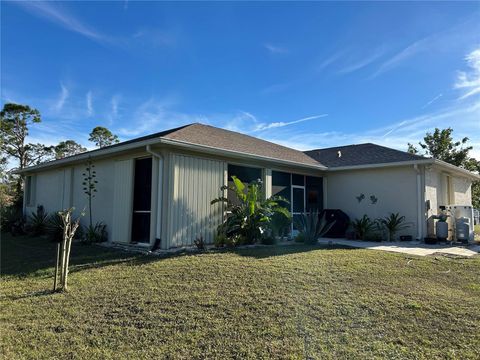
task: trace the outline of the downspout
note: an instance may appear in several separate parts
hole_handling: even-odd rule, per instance
[[[422,211],[423,213],[422,198],[422,191],[421,176],[421,172],[417,164],[415,164],[414,167],[416,173],[417,193],[417,240],[421,240],[423,235],[423,218]]]
[[[162,212],[161,212],[163,197],[163,184],[161,176],[163,176],[163,162],[164,158],[162,154],[152,150],[150,145],[146,145],[146,152],[157,158],[159,162],[157,178],[158,180],[156,185],[157,189],[156,188],[157,193],[155,217],[155,242],[152,246],[152,248],[158,248],[161,237],[162,223],[161,225],[162,219]]]

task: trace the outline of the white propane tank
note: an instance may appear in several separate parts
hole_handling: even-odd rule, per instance
[[[466,217],[459,217],[461,218],[456,219],[456,236],[458,241],[467,242],[469,241],[470,226],[469,221],[470,223],[470,219]]]
[[[438,221],[436,224],[436,236],[438,240],[446,240],[448,237],[448,223],[444,221]]]

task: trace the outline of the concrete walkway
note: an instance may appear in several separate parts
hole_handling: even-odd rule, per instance
[[[435,245],[429,245],[418,241],[406,242],[369,242],[365,241],[341,239],[325,238],[321,238],[319,241],[320,244],[330,244],[354,247],[367,249],[378,250],[402,253],[413,255],[422,256],[433,255],[437,253],[452,255],[457,256],[470,257],[480,253],[480,244],[472,244],[464,246],[446,245],[447,244]]]

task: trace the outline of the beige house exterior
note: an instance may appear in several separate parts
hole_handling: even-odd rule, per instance
[[[212,243],[217,226],[222,222],[225,214],[221,204],[210,205],[211,200],[226,193],[221,187],[228,184],[230,175],[245,176],[245,181],[253,177],[263,179],[265,195],[288,194],[292,202],[292,210],[295,215],[314,207],[318,209],[341,209],[352,219],[366,215],[375,218],[398,212],[412,225],[405,233],[419,239],[428,235],[428,218],[438,213],[439,206],[448,204],[471,205],[471,181],[480,179],[478,175],[433,159],[419,158],[414,160],[341,166],[342,162],[337,159],[335,166],[328,166],[309,154],[241,134],[200,124],[186,126],[25,169],[22,174],[26,175],[24,212],[29,215],[41,204],[49,213],[75,206],[77,214],[87,206],[87,200],[82,184],[87,160],[94,162],[98,182],[92,213],[94,222],[102,221],[108,226],[109,242],[167,249],[191,246],[196,238],[201,237],[208,243]],[[362,193],[365,199],[358,200]],[[371,196],[377,199],[373,204]]]

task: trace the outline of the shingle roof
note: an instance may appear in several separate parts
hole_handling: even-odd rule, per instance
[[[416,155],[382,146],[370,143],[363,144],[336,147],[306,151],[305,154],[320,162],[327,167],[331,168],[347,166],[366,165],[401,162],[406,161],[424,160],[426,158],[422,156]],[[338,155],[340,150],[341,156]]]
[[[300,151],[270,142],[254,137],[236,132],[198,123],[195,123],[181,128],[162,136],[162,138],[180,141],[198,145],[211,147],[222,150],[231,151],[297,163],[307,165],[320,166],[324,165]]]

